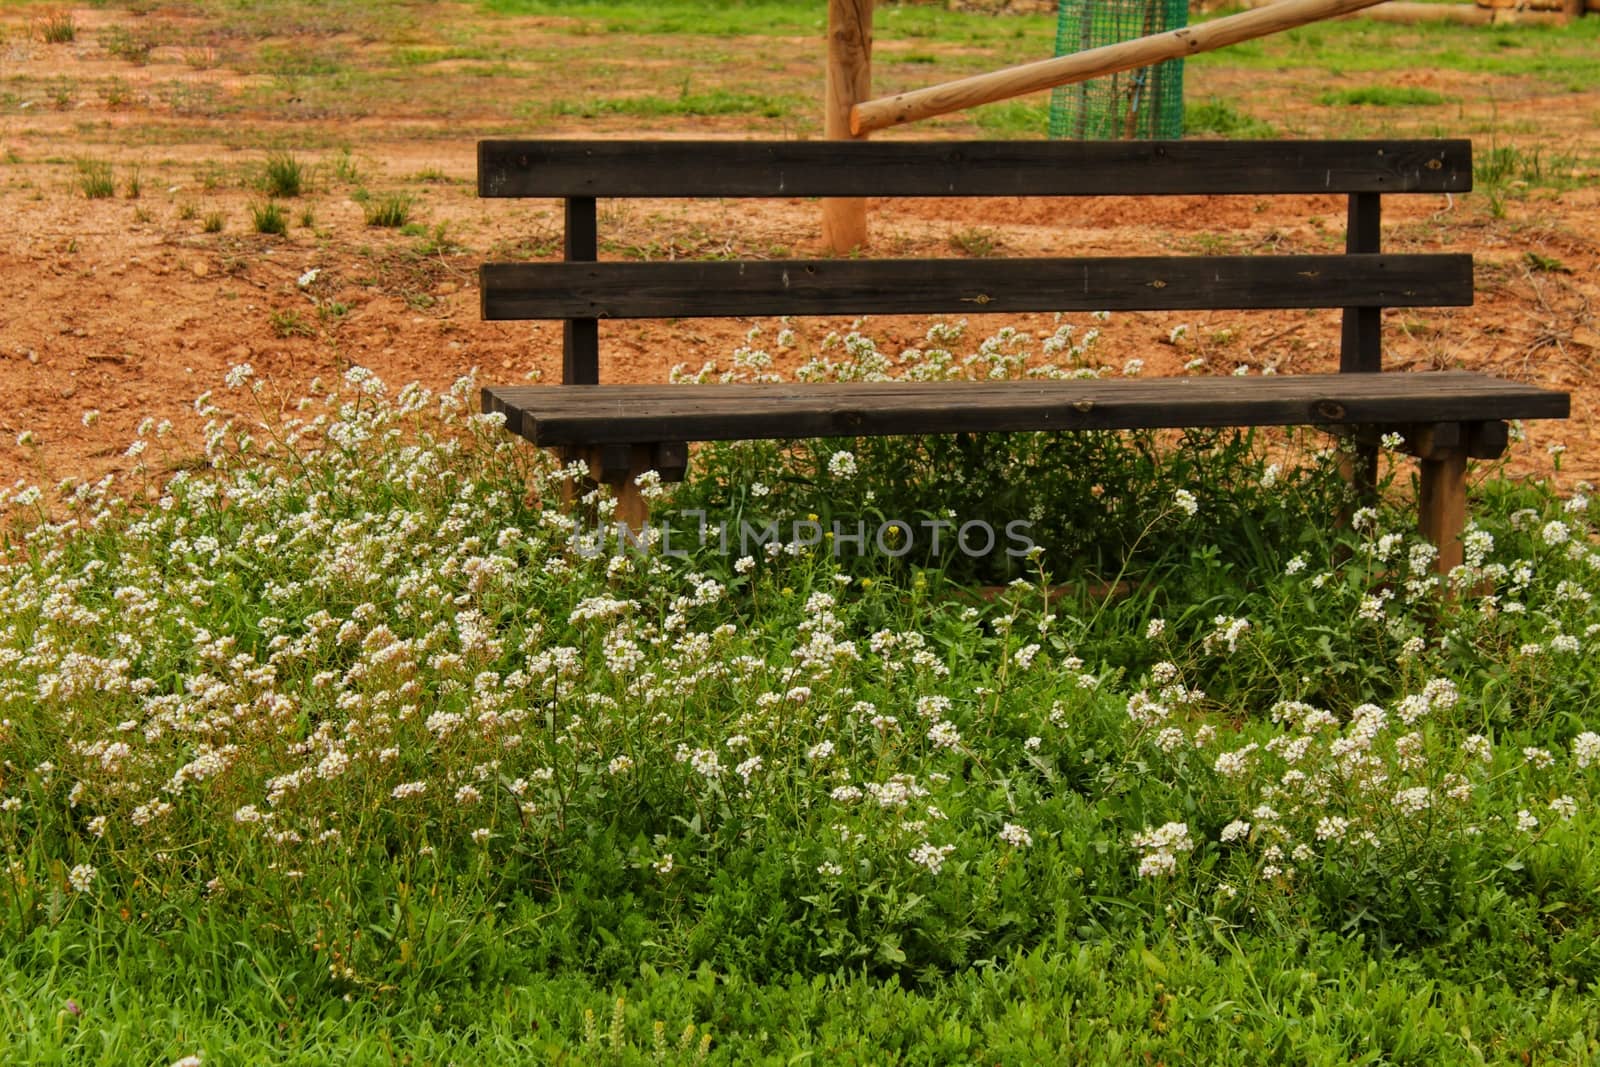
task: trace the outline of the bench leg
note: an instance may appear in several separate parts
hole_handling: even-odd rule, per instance
[[[582,483],[567,482],[563,500],[568,505],[602,481],[612,487],[615,505],[612,521],[623,524],[636,533],[642,532],[648,522],[649,504],[636,480],[647,471],[656,471],[664,482],[681,481],[687,466],[687,445],[679,442],[645,444],[618,444],[567,448],[562,453],[564,462],[582,459],[588,467],[591,476]]]
[[[1464,560],[1462,537],[1466,521],[1466,479],[1467,451],[1464,447],[1440,451],[1420,460],[1419,505],[1419,531],[1438,548],[1436,571],[1441,575],[1446,575]]]

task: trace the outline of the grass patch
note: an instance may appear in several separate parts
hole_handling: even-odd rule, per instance
[[[137,33],[119,25],[113,25],[101,31],[99,35],[99,42],[108,54],[138,66],[147,64],[154,46],[154,41],[142,34]]]
[[[777,36],[810,36],[825,31],[826,11],[811,4],[789,0],[722,0],[716,4],[685,0],[662,0],[658,4],[633,0],[479,0],[482,9],[505,15],[541,15],[567,18],[570,34],[682,35],[716,37]],[[1055,32],[1055,16],[1027,15],[996,18],[988,14],[946,10],[941,6],[898,4],[880,6],[873,17],[876,40],[908,40],[976,47],[999,45],[1018,48],[1017,57],[1030,53],[1037,59],[1040,47],[1048,49]]]
[[[1577,157],[1566,153],[1546,153],[1541,145],[1528,148],[1511,145],[1491,145],[1488,150],[1476,152],[1474,160],[1474,176],[1475,188],[1486,195],[1490,213],[1494,218],[1504,218],[1507,201],[1525,196],[1534,189],[1567,189],[1577,187],[1582,180],[1573,177],[1577,166]]]
[[[202,222],[203,232],[210,234],[220,233],[225,229],[226,218],[223,212],[214,210],[207,213]]]
[[[1505,31],[1488,31],[1484,28],[1443,24],[1407,26],[1358,19],[1315,23],[1288,32],[1188,58],[1186,63],[1248,69],[1282,69],[1287,66],[1341,73],[1356,71],[1407,71],[1415,68],[1421,55],[1429,68],[1501,77],[1532,77],[1564,91],[1579,92],[1600,89],[1600,19],[1575,19],[1567,27],[1521,26]]]
[[[612,115],[636,117],[702,116],[757,116],[767,118],[784,118],[796,112],[804,104],[800,99],[761,93],[742,92],[719,88],[704,91],[692,90],[686,81],[679,92],[672,96],[645,94],[574,101],[556,101],[547,108],[552,114],[589,118]]]
[[[1414,87],[1380,86],[1358,87],[1321,93],[1317,99],[1319,104],[1326,106],[1363,106],[1386,107],[1437,106],[1447,103],[1447,98],[1436,91]]]
[[[315,335],[315,328],[296,310],[282,310],[269,313],[269,324],[275,335],[285,339],[292,337],[310,337]]]
[[[973,227],[959,231],[948,238],[948,246],[954,251],[964,256],[975,258],[988,258],[1001,254],[1001,242],[999,233],[991,229],[980,227]]]
[[[324,78],[345,73],[351,69],[348,51],[343,46],[328,44],[290,47],[271,45],[262,46],[257,53],[255,65],[260,71],[282,78]]]
[[[1269,139],[1279,135],[1272,124],[1246,113],[1230,101],[1218,98],[1211,98],[1202,101],[1185,103],[1183,123],[1186,135],[1210,135],[1231,139]]]
[[[1050,103],[1046,98],[1042,100],[1011,100],[988,105],[973,110],[969,117],[986,135],[1001,139],[1036,139],[1045,137],[1049,132]]]
[[[306,172],[302,164],[291,152],[273,152],[266,158],[260,187],[271,197],[292,198],[300,196],[304,187]]]
[[[109,162],[101,160],[79,160],[76,164],[78,186],[87,199],[101,199],[113,197],[116,191],[113,168]]]
[[[405,194],[390,194],[379,197],[369,198],[362,204],[366,225],[370,227],[398,229],[406,225],[409,220],[413,203],[412,198]]]
[[[251,207],[252,228],[256,233],[279,236],[287,235],[288,221],[287,214],[280,205],[271,201]]]
[[[48,44],[61,44],[74,42],[77,35],[77,25],[71,11],[56,11],[45,12],[39,19],[38,30],[41,40]]]
[[[348,148],[343,148],[328,164],[334,179],[345,185],[359,185],[363,180],[363,173],[359,165]]]

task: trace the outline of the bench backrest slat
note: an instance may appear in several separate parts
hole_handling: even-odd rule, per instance
[[[487,140],[479,143],[479,195],[485,197],[692,197],[1228,195],[1464,192],[1472,187],[1471,147],[1468,140],[1309,141],[1003,142],[836,141],[756,142],[720,141],[551,141]]]
[[[484,265],[481,269],[484,320],[715,317],[783,315],[925,314],[1039,311],[1093,311],[1357,307],[1465,306],[1473,302],[1472,257],[1460,254],[1396,255],[1377,254],[1185,257],[1111,257],[993,260],[893,260],[605,262],[552,262]]]

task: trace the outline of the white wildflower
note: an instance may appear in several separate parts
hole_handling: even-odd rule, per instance
[[[927,733],[928,740],[937,748],[955,748],[960,744],[961,736],[953,724],[946,720],[940,720],[931,727]]]
[[[89,864],[77,864],[69,871],[68,880],[70,887],[75,891],[81,893],[89,893],[98,870]]]
[[[1318,841],[1337,841],[1343,838],[1349,826],[1348,820],[1338,816],[1326,816],[1319,819],[1315,831],[1315,835]]]
[[[909,857],[912,862],[924,867],[932,874],[937,875],[947,859],[955,850],[955,845],[935,846],[928,842],[924,842],[910,852]]]

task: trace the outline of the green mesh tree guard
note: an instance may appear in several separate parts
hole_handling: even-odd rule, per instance
[[[1078,140],[1175,139],[1182,137],[1183,117],[1182,89],[1183,61],[1174,60],[1054,89],[1050,113],[1050,137]],[[1187,0],[1060,0],[1055,54],[1060,56],[1183,27],[1187,24]]]

